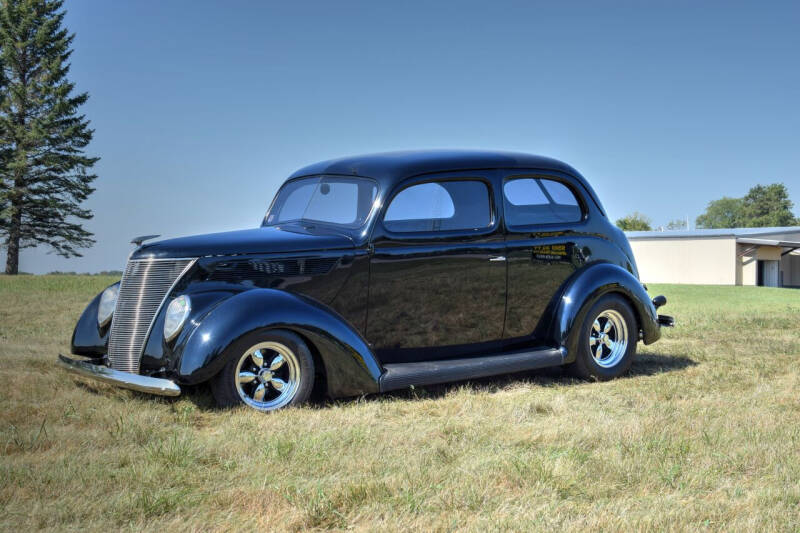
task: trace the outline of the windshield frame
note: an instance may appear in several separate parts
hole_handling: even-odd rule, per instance
[[[307,227],[322,226],[348,232],[359,232],[369,226],[376,212],[379,205],[381,191],[379,182],[373,178],[357,175],[327,174],[318,174],[295,177],[285,181],[276,192],[262,221],[261,227],[272,227],[295,224]],[[331,181],[368,182],[374,186],[375,190],[373,201],[366,215],[361,223],[347,224],[307,218],[302,218],[269,223],[269,218],[276,206],[276,202],[286,187],[301,181],[318,180],[318,183],[323,183],[327,178]]]

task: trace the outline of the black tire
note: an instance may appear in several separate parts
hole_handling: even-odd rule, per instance
[[[570,346],[576,346],[576,359],[568,368],[574,376],[584,379],[602,381],[613,379],[627,372],[632,364],[639,336],[638,323],[629,303],[622,297],[616,294],[609,294],[600,298],[589,310],[580,326],[571,332]],[[626,336],[624,348],[617,341],[622,335]],[[601,351],[599,357],[594,353],[599,347]],[[599,330],[594,326],[596,319],[600,326]],[[609,322],[611,323],[608,331],[603,331]]]
[[[304,341],[297,335],[289,331],[277,329],[250,333],[230,345],[222,356],[226,358],[225,367],[210,381],[212,392],[218,405],[222,407],[231,407],[244,404],[261,411],[270,411],[290,406],[300,405],[307,401],[313,389],[315,372],[313,357]]]

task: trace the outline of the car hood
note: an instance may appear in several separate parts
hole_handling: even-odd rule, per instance
[[[267,226],[258,228],[175,238],[144,244],[134,252],[130,259],[221,256],[228,255],[319,251],[339,249],[350,249],[354,247],[353,241],[346,235],[316,230],[312,233],[299,227],[290,227]]]

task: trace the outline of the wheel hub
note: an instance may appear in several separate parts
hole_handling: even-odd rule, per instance
[[[291,401],[299,385],[300,377],[300,365],[295,354],[285,345],[275,342],[264,342],[256,345],[247,350],[241,357],[237,366],[235,376],[237,390],[241,399],[250,406],[260,410],[272,410],[283,406]]]
[[[592,357],[599,366],[609,369],[619,363],[626,353],[628,344],[628,332],[627,325],[623,317],[619,312],[609,309],[600,313],[594,321],[589,332],[589,349]]]

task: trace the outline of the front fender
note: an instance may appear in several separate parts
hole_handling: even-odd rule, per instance
[[[381,368],[376,358],[361,335],[339,315],[316,301],[297,294],[275,289],[253,289],[233,296],[223,301],[204,316],[179,349],[177,371],[177,378],[181,383],[194,384],[206,381],[219,372],[226,362],[224,352],[228,346],[250,332],[277,328],[291,330],[305,337],[317,350],[324,366],[329,396],[335,397],[377,392]]]
[[[87,306],[80,317],[74,329],[71,341],[71,353],[78,355],[93,357],[100,357],[106,355],[110,327],[110,323],[103,327],[99,327],[97,320],[97,314],[100,298],[107,288],[100,292],[95,297]],[[116,282],[108,287],[118,286],[120,282]]]
[[[565,362],[571,362],[575,360],[577,336],[569,336],[574,327],[579,327],[592,305],[602,296],[609,293],[618,293],[627,298],[631,304],[642,331],[644,344],[649,344],[658,340],[661,334],[657,319],[656,309],[640,281],[624,268],[610,263],[594,263],[576,272],[568,283],[557,304],[551,333],[553,340],[559,345],[567,348],[567,356]]]

